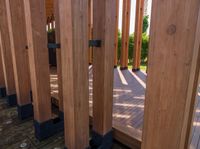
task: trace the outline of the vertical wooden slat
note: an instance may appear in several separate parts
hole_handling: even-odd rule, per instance
[[[182,149],[188,148],[189,129],[192,123],[191,118],[194,107],[194,101],[196,97],[197,86],[200,66],[200,0],[166,0],[168,1],[153,0],[152,15],[152,19],[150,38],[149,62],[145,106],[145,113],[143,134],[142,149]]]
[[[5,88],[5,80],[4,78],[3,67],[2,57],[1,50],[2,52],[1,48],[2,48],[0,44],[0,88]]]
[[[88,32],[89,40],[92,40],[93,36],[93,11],[92,13],[93,7],[93,0],[88,0]],[[92,64],[93,54],[93,49],[94,48],[90,47],[89,48],[88,58],[89,64]]]
[[[87,148],[89,145],[89,104],[88,67],[88,0],[60,0],[59,3],[60,17],[61,23],[60,21],[61,41],[61,53],[62,65],[63,87],[63,98],[64,110],[65,132],[65,144],[67,148],[74,149]]]
[[[130,20],[130,14],[131,4],[131,0],[123,0],[123,13],[122,17],[123,15],[122,22],[122,42],[121,49],[120,64],[121,64],[120,69],[127,69],[128,67],[128,57],[129,41],[129,36]]]
[[[14,72],[15,83],[17,95],[17,100],[18,106],[23,106],[31,103],[30,94],[30,78],[29,67],[28,56],[28,52],[26,48],[27,45],[25,20],[24,9],[23,2],[20,0],[10,0],[5,0],[6,4],[7,12],[7,17],[9,30],[10,38],[10,43],[11,41],[13,45],[11,48],[13,64]]]
[[[118,61],[118,29],[119,15],[119,0],[116,0],[116,17],[115,15],[116,19],[115,34],[115,40],[114,55],[114,67],[117,67]]]
[[[16,94],[15,86],[14,75],[13,64],[11,50],[12,46],[10,41],[10,37],[8,23],[7,16],[6,5],[5,0],[0,0],[0,11],[1,9],[0,16],[0,23],[1,41],[1,50],[3,65],[4,76],[5,80],[6,90],[8,97],[15,96]]]
[[[116,1],[110,0],[94,0],[94,10],[93,8],[94,16],[94,30],[93,35],[95,40],[101,40],[102,44],[101,47],[95,47],[94,50],[93,73],[93,131],[99,135],[103,136],[110,132],[112,128],[112,112],[113,90],[113,80],[114,52],[113,52],[115,40],[116,12]],[[94,139],[95,141],[95,136]]]
[[[63,111],[63,95],[62,80],[62,73],[61,58],[61,48],[58,48],[56,52],[57,66],[58,83],[58,91],[59,105],[59,109],[62,113]],[[59,7],[59,0],[54,0],[54,6],[55,22],[55,27],[56,25],[55,31],[56,39],[56,43],[60,43],[60,22]]]
[[[133,59],[133,71],[136,71],[140,69],[141,58],[142,38],[143,25],[143,21],[144,5],[144,0],[137,0],[136,3],[136,14],[135,25],[134,42]]]
[[[27,34],[28,46],[29,62],[30,68],[31,84],[33,97],[34,107],[34,120],[40,123],[47,121],[52,118],[51,117],[51,110],[50,89],[50,81],[49,72],[48,55],[47,42],[46,29],[46,25],[45,4],[45,0],[24,0],[26,19],[26,26]]]

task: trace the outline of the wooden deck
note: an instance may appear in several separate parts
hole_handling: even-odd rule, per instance
[[[141,145],[143,124],[144,110],[145,91],[146,87],[146,72],[140,71],[134,73],[130,70],[124,70],[122,71],[118,68],[114,70],[114,79],[113,102],[113,126],[115,138],[125,144],[132,148],[134,147],[137,148]],[[199,90],[196,111],[193,127],[191,143],[190,148],[193,149],[200,149],[200,88]],[[51,78],[52,96],[57,97],[58,90],[56,73],[55,68],[52,72]],[[92,68],[90,65],[89,70],[89,88],[90,98],[89,102],[90,106],[90,114],[92,117],[92,81],[93,83],[92,76]]]

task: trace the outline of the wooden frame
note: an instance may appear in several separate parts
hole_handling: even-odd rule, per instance
[[[116,0],[116,19],[115,34],[115,40],[114,55],[114,67],[116,68],[118,64],[118,36],[119,28],[118,30],[119,16],[119,0]]]
[[[129,68],[128,67],[128,56],[129,40],[129,36],[130,22],[130,18],[131,4],[131,0],[123,0],[123,10],[122,27],[122,43],[121,47],[120,64],[121,64],[120,68],[121,70]]]
[[[61,46],[62,50],[61,52],[62,66],[63,88],[63,95],[65,130],[65,144],[67,148],[75,149],[82,148],[87,148],[89,145],[89,102],[88,104],[89,96],[88,68],[88,5],[88,0],[60,0],[59,6],[60,14],[60,20],[63,20],[60,22],[61,40]]]
[[[200,0],[195,0],[185,1],[179,0],[170,0],[164,1],[154,0],[152,10],[152,19],[150,39],[149,61],[146,98],[145,103],[145,113],[143,134],[142,149],[179,149],[188,148],[188,140],[192,123],[191,118],[194,108],[194,101],[196,98],[196,94],[200,65]]]
[[[93,36],[93,0],[88,0],[88,36],[89,40],[92,40]],[[89,63],[91,66],[93,59],[93,48],[91,47],[89,47],[88,58]]]

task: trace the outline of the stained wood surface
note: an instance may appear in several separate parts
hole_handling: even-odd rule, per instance
[[[88,36],[89,40],[92,40],[93,38],[93,0],[88,0]],[[89,47],[88,56],[88,60],[89,64],[92,64],[93,56],[93,48],[91,47]]]
[[[54,13],[54,0],[45,0],[45,6],[46,10],[45,8],[46,12],[46,18],[51,17]]]
[[[6,89],[8,95],[11,95],[16,93],[14,77],[13,63],[12,58],[11,49],[13,45],[10,40],[9,30],[7,17],[8,13],[6,10],[6,1],[4,0],[0,0],[0,11],[1,9],[0,16],[0,46],[1,54],[3,62],[3,69],[5,81]]]
[[[148,60],[148,71],[147,88],[145,104],[145,112],[142,149],[182,149],[188,147],[189,130],[192,122],[191,118],[194,108],[194,101],[196,97],[196,92],[199,74],[200,58],[200,52],[199,48],[200,38],[200,0],[194,0],[189,1],[185,0],[171,0],[165,1],[153,0],[152,12],[149,55]]]
[[[49,75],[50,75],[49,69],[48,58],[47,39],[46,32],[46,23],[45,4],[45,0],[29,0],[31,1],[24,0],[25,12],[27,36],[28,43],[29,65],[30,67],[31,85],[33,97],[34,111],[34,119],[38,121],[39,122],[43,122],[51,119],[51,114],[52,114],[51,110],[50,89],[50,79]]]
[[[114,52],[113,52],[115,40],[115,35],[116,17],[115,19],[116,13],[116,1],[110,0],[93,0],[94,6],[93,15],[94,15],[93,38],[96,40],[101,40],[102,44],[99,48],[95,47],[93,52],[93,127],[94,131],[102,135],[103,135],[109,132],[112,128],[112,106],[113,96],[112,98],[113,92],[113,76],[114,56]]]
[[[13,44],[12,48],[11,49],[13,63],[14,73],[15,82],[17,97],[17,101],[18,105],[25,105],[31,103],[30,94],[31,89],[30,78],[30,74],[28,56],[28,51],[26,48],[27,44],[26,31],[25,18],[23,1],[19,0],[15,0],[9,1],[5,0],[6,2],[6,6],[8,14],[7,15],[8,25],[10,32],[9,31],[10,36],[10,40]]]
[[[61,57],[61,48],[57,48],[56,51],[57,68],[58,80],[58,95],[60,100],[59,101],[59,107],[60,111],[63,111],[63,95],[62,80],[62,72]],[[55,23],[55,27],[56,39],[56,43],[60,43],[60,22],[59,7],[59,0],[54,0],[54,7]]]
[[[3,61],[2,61],[2,55],[1,55],[1,51],[2,51],[1,48],[3,47],[0,45],[0,87],[5,87],[5,79],[4,79],[4,73],[3,73]],[[1,44],[1,43],[0,43]]]
[[[123,69],[128,67],[128,54],[129,42],[129,38],[130,22],[131,4],[131,0],[123,0],[123,7],[122,24],[122,43],[121,47],[120,64],[121,68]]]
[[[133,59],[133,69],[140,69],[141,60],[141,56],[142,40],[143,25],[143,21],[144,7],[144,0],[136,0],[136,14],[135,25],[134,42]]]
[[[59,3],[60,17],[61,23],[60,21],[61,46],[61,55],[63,86],[63,95],[65,132],[65,143],[67,148],[74,149],[87,148],[89,145],[89,109],[88,100],[89,96],[88,83],[88,0],[60,0]]]
[[[118,36],[119,28],[118,30],[119,20],[119,0],[116,0],[116,17],[115,15],[116,19],[115,32],[115,40],[114,55],[114,66],[116,67],[118,63]]]

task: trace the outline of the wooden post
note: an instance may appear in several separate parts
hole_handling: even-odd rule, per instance
[[[114,67],[116,68],[118,64],[118,29],[119,15],[119,0],[116,0],[116,17],[115,15],[116,19],[115,34],[115,40],[114,55]]]
[[[115,35],[116,17],[116,1],[110,0],[94,0],[94,10],[93,8],[94,16],[94,33],[93,31],[94,40],[101,40],[101,47],[94,47],[93,75],[93,127],[92,142],[92,146],[98,146],[104,148],[104,147],[109,148],[112,144],[112,116],[113,94],[113,80],[114,74],[113,70],[114,60],[114,52],[113,52],[115,40]]]
[[[143,134],[142,149],[184,149],[188,148],[188,142],[189,134],[192,122],[191,118],[194,108],[194,101],[196,97],[197,86],[200,66],[200,0],[169,0],[165,1],[153,0],[152,15],[152,19],[150,38],[149,63],[148,72],[147,87],[145,103],[145,113]]]
[[[144,5],[144,0],[137,0],[136,3],[136,12],[135,27],[134,42],[133,59],[133,71],[137,71],[140,70],[141,56],[142,39],[143,25],[143,21]]]
[[[88,32],[89,40],[92,40],[93,36],[93,0],[88,0]],[[91,47],[89,47],[88,59],[90,66],[92,64],[93,56],[93,48]]]
[[[61,46],[62,67],[63,85],[63,102],[64,106],[65,136],[65,144],[67,148],[72,149],[76,149],[87,148],[89,145],[89,86],[88,79],[89,81],[88,72],[88,0],[60,0],[59,3],[60,16],[60,20]]]
[[[25,19],[23,2],[20,0],[15,0],[10,3],[8,0],[4,0],[6,5],[7,13],[7,22],[9,30],[10,43],[12,43],[11,49],[12,57],[14,72],[15,83],[17,96],[18,113],[18,117],[22,120],[30,117],[33,116],[33,109],[31,101],[30,90],[31,92],[30,83],[30,78],[28,56],[28,52],[26,48],[27,44],[26,32],[25,27],[26,27],[25,23]]]
[[[58,91],[59,105],[59,109],[61,113],[59,113],[63,115],[63,95],[62,80],[62,73],[61,58],[61,48],[60,48],[55,49],[58,51],[56,51],[57,67],[58,83]],[[59,0],[54,0],[54,6],[55,22],[55,27],[56,25],[55,31],[56,39],[56,43],[60,43],[60,22],[59,7]]]
[[[1,38],[0,36],[1,51],[3,63],[3,67],[5,82],[7,95],[7,99],[8,105],[13,106],[14,106],[17,104],[16,95],[15,85],[14,76],[13,64],[11,50],[12,46],[13,46],[10,40],[11,36],[10,38],[8,23],[7,16],[8,15],[7,13],[5,0],[0,0],[0,11],[1,9],[0,18],[0,30]]]
[[[2,98],[6,96],[6,92],[5,81],[3,71],[3,64],[1,52],[2,51],[1,48],[2,48],[0,44],[0,98]]]
[[[123,70],[128,68],[128,57],[129,41],[129,36],[130,20],[130,16],[131,4],[131,0],[123,0],[123,10],[122,27],[122,40],[120,61],[121,65],[120,69]]]
[[[28,45],[29,63],[30,66],[31,82],[33,98],[34,108],[34,124],[36,136],[39,140],[41,140],[50,136],[63,129],[63,125],[62,121],[54,121],[52,118],[51,104],[50,91],[50,82],[48,58],[47,40],[46,31],[46,23],[45,4],[45,0],[24,0],[25,11],[26,19],[26,25]]]

